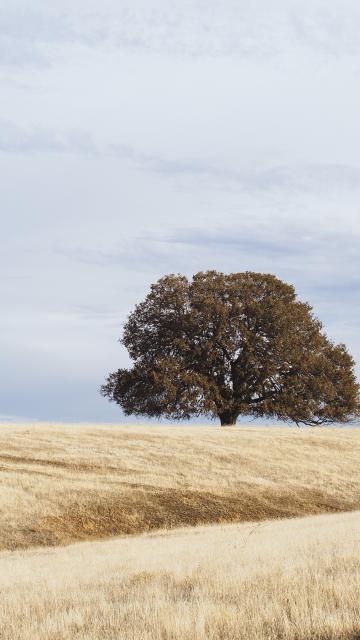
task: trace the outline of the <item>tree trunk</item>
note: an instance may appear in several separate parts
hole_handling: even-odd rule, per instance
[[[230,411],[225,411],[219,414],[219,418],[221,423],[221,426],[231,426],[236,425],[238,414],[234,412],[229,410]]]

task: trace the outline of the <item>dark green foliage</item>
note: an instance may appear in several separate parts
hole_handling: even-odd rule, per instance
[[[214,271],[196,273],[191,281],[180,275],[167,275],[154,284],[145,300],[137,306],[126,323],[122,340],[135,364],[131,370],[122,369],[110,374],[101,392],[122,407],[124,413],[186,420],[192,416],[206,415],[219,418],[222,424],[235,424],[239,415],[276,418],[286,421],[311,425],[348,422],[359,416],[359,389],[354,372],[354,362],[344,345],[334,345],[323,332],[321,323],[314,317],[310,306],[297,300],[294,288],[271,275],[248,272],[227,275]]]

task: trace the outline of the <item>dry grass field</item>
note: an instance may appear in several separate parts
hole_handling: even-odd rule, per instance
[[[191,528],[109,540],[85,542],[65,547],[0,553],[0,639],[6,640],[353,640],[360,638],[360,511],[298,519]]]
[[[1,425],[0,436],[0,639],[10,640],[360,640],[360,429],[297,429],[72,425],[33,425]]]
[[[44,425],[0,425],[0,549],[12,550],[42,545],[56,545],[123,534],[137,534],[151,530],[214,523],[252,521],[320,513],[360,509],[360,429],[230,428],[187,426],[148,426]]]

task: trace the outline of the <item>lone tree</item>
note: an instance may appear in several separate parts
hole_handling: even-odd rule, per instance
[[[203,415],[219,418],[222,425],[235,425],[239,415],[274,418],[298,424],[315,425],[349,422],[360,415],[359,386],[354,375],[354,361],[343,344],[336,345],[328,339],[319,320],[314,317],[310,305],[297,300],[294,288],[271,275],[249,272],[225,274],[214,271],[196,273],[190,281],[183,275],[167,275],[153,285],[145,300],[136,306],[125,325],[122,341],[134,363],[131,369],[121,369],[110,374],[100,392],[120,405],[127,416],[131,414],[182,419]]]

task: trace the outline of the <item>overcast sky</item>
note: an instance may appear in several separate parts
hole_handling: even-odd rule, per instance
[[[161,275],[172,272],[191,273],[213,268],[227,272],[249,270],[271,272],[295,285],[300,298],[310,302],[332,339],[345,343],[360,364],[360,115],[360,3],[356,0],[239,0],[166,2],[162,0],[37,0],[2,0],[0,11],[0,89],[1,333],[0,416],[25,419],[105,421],[124,420],[118,409],[99,396],[98,389],[108,372],[128,363],[127,354],[117,341],[128,313]]]

